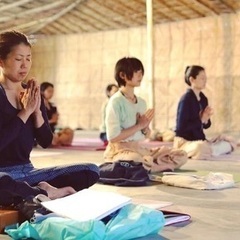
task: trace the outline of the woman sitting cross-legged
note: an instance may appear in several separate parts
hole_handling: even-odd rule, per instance
[[[0,33],[0,66],[1,70],[0,81],[0,190],[1,200],[5,196],[3,192],[13,193],[23,198],[30,196],[35,196],[42,193],[52,199],[66,196],[82,189],[90,187],[98,181],[99,177],[99,170],[97,166],[91,163],[51,167],[39,169],[34,167],[30,160],[30,154],[36,141],[41,147],[46,148],[52,143],[53,135],[49,125],[45,107],[40,91],[40,87],[34,78],[30,79],[26,84],[23,84],[30,70],[32,62],[31,57],[31,45],[25,35],[19,32],[13,31]]]
[[[176,132],[176,136],[174,139],[174,147],[186,151],[189,158],[194,159],[206,159],[212,156],[217,156],[223,154],[229,153],[233,151],[236,145],[235,141],[232,139],[223,135],[220,135],[208,141],[204,133],[204,129],[208,129],[211,125],[211,120],[210,118],[213,113],[212,108],[208,104],[208,100],[202,91],[205,87],[207,80],[205,69],[201,66],[196,65],[192,65],[187,67],[185,71],[185,80],[186,84],[191,87],[187,91],[181,98],[178,105],[177,116]]]
[[[119,87],[119,91],[114,94],[109,100],[106,110],[106,127],[107,137],[109,142],[104,153],[104,158],[106,162],[112,162],[122,160],[131,160],[143,163],[143,166],[149,171],[154,172],[171,171],[182,166],[187,160],[186,153],[181,150],[177,150],[166,147],[163,147],[152,149],[143,148],[140,143],[150,134],[150,130],[149,125],[154,115],[154,109],[147,109],[146,103],[144,99],[135,95],[134,90],[135,88],[140,86],[144,73],[144,69],[142,63],[138,58],[121,58],[116,64],[115,69],[115,78]]]

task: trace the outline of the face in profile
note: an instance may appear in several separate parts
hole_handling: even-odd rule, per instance
[[[128,84],[134,87],[140,86],[141,84],[141,83],[143,76],[143,72],[142,70],[138,70],[133,72],[133,76],[131,80],[128,80]]]
[[[193,87],[200,90],[205,88],[207,80],[207,78],[206,74],[204,70],[203,70],[201,71],[200,71],[198,75],[197,75],[195,79],[193,78],[191,82],[192,87]]]

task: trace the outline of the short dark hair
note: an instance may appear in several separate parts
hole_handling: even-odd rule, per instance
[[[31,44],[28,39],[26,35],[20,32],[14,31],[8,31],[1,33],[0,34],[0,59],[5,60],[10,52],[12,51],[12,48],[22,43],[26,45],[27,46],[31,47]]]
[[[42,94],[48,87],[50,87],[54,88],[54,85],[52,83],[48,82],[42,82],[40,85],[40,90]]]
[[[119,88],[118,87],[116,84],[108,84],[105,91],[106,91],[107,98],[108,97],[110,97],[109,94],[113,87]]]
[[[200,72],[205,70],[202,66],[196,65],[190,65],[192,66],[187,66],[185,70],[185,82],[190,86],[191,86],[191,82],[190,82],[189,78],[192,77],[195,79],[199,73]]]
[[[120,73],[122,72],[122,73],[126,74],[126,75],[128,79],[132,79],[133,75],[133,73],[137,71],[142,70],[143,75],[144,73],[144,68],[142,63],[139,59],[132,57],[125,57],[119,60],[118,61],[115,66],[115,79],[117,82],[119,87],[124,86],[126,85],[125,80],[120,77]]]

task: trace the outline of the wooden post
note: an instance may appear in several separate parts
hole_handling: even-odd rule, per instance
[[[152,0],[146,0],[146,7],[147,27],[147,59],[146,74],[148,86],[148,94],[149,98],[148,100],[149,108],[154,108],[154,87],[153,68],[154,70],[153,63],[153,15],[152,4]],[[154,118],[153,120],[150,127],[153,128],[154,128],[155,124],[154,123]]]

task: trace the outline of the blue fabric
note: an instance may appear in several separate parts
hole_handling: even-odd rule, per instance
[[[130,204],[122,208],[115,217],[112,218],[106,225],[101,221],[96,220],[92,221],[80,222],[66,218],[54,217],[50,217],[39,223],[31,224],[26,221],[18,227],[10,226],[5,229],[5,232],[9,234],[14,239],[32,238],[38,240],[42,239],[47,240],[79,240],[77,239],[86,240],[126,240],[159,233],[159,232],[163,227],[165,223],[165,219],[161,211],[155,210],[143,206]]]
[[[81,163],[83,164],[68,165],[64,165],[53,167],[38,169],[33,167],[33,165],[31,164],[18,165],[14,167],[10,167],[0,168],[0,191],[2,195],[0,199],[0,204],[6,205],[7,203],[10,205],[14,202],[8,202],[12,199],[11,195],[18,195],[24,199],[30,196],[35,196],[41,193],[42,194],[47,195],[47,192],[37,187],[31,187],[37,185],[40,181],[45,181],[55,187],[60,188],[66,186],[71,186],[77,191],[87,188],[91,186],[97,182],[99,178],[99,171],[98,167],[94,164],[86,163],[87,164]],[[8,195],[2,193],[8,191]]]
[[[97,166],[94,164],[89,163],[85,163],[69,165],[63,165],[52,167],[38,169],[33,167],[33,166],[30,162],[29,164],[19,165],[14,167],[8,167],[0,168],[0,179],[1,177],[1,172],[4,172],[9,174],[14,180],[25,181],[29,184],[33,185],[42,181],[48,181],[62,175],[69,174],[76,172],[80,172],[81,175],[81,171],[91,171],[96,173],[99,174],[99,170]]]

